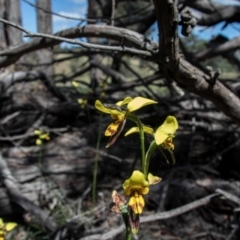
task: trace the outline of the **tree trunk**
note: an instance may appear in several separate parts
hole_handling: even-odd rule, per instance
[[[0,49],[2,50],[7,47],[7,45],[5,33],[5,25],[4,23],[0,23]],[[0,18],[6,19],[6,11],[5,0],[0,0]]]
[[[19,0],[0,0],[0,18],[2,18],[19,25],[22,23],[21,18],[20,5]],[[19,30],[9,25],[3,24],[5,23],[0,23],[0,32],[1,48],[5,48],[9,46],[16,45],[22,43],[22,32]]]
[[[49,12],[51,12],[51,0],[36,0],[36,3],[39,8],[36,9],[37,13],[37,31],[41,33],[53,34],[52,33],[52,15],[44,11],[43,10],[43,9]],[[37,56],[39,67],[40,70],[44,70],[45,74],[51,77],[54,73],[54,69],[52,64],[53,58],[53,56],[52,49],[45,49],[37,52]]]
[[[20,25],[22,24],[20,7],[20,3],[19,0],[5,0],[6,12],[7,18],[8,20],[17,24]],[[8,46],[17,45],[21,43],[22,43],[22,32],[14,27],[8,26],[7,29],[7,36]]]
[[[99,5],[98,1],[94,0],[88,0],[88,18],[93,18],[101,16],[102,18],[101,8]],[[102,72],[99,68],[96,68],[92,67],[90,73],[91,83],[91,87],[94,89],[101,84]],[[96,62],[100,62],[100,56],[99,54],[89,55],[89,60],[92,61]],[[98,43],[98,38],[90,37],[89,36],[88,41],[89,43],[96,44]]]
[[[20,4],[19,0],[0,0],[0,17],[16,24],[21,25],[22,23],[21,15]],[[22,32],[19,30],[3,23],[1,23],[0,26],[0,49],[4,49],[9,46],[14,46],[18,45],[22,43]],[[26,60],[24,60],[24,55],[19,61],[15,63],[15,69],[16,71],[21,70],[24,68],[22,64],[21,63]]]

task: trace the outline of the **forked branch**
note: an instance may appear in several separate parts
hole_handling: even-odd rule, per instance
[[[228,116],[240,124],[240,99],[229,89],[223,85],[220,81],[216,80],[214,85],[211,84],[211,77],[193,66],[184,59],[179,56],[178,39],[177,31],[178,23],[177,0],[154,0],[158,24],[160,38],[159,41],[159,54],[156,60],[162,69],[166,79],[170,81],[174,81],[185,90],[195,93],[200,96],[211,101]]]

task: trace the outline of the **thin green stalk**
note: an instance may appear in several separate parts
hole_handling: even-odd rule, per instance
[[[87,114],[87,116],[89,125],[91,125],[92,121],[91,116],[89,109],[89,107],[87,104],[85,109]],[[92,129],[91,127],[90,132],[93,139],[95,135],[93,129],[93,128]]]
[[[43,148],[43,144],[41,144],[40,147],[38,159],[38,163],[41,174],[42,172],[42,156]]]
[[[140,137],[141,147],[142,163],[141,161],[142,165],[142,171],[146,177],[147,173],[146,170],[147,172],[145,161],[145,148],[144,133],[142,124],[140,120],[138,119],[137,123],[139,130]]]
[[[131,230],[129,222],[129,213],[122,213],[122,217],[126,228],[126,232],[125,239],[127,240],[131,240],[131,236],[132,236]]]
[[[129,113],[128,116],[129,119],[136,123],[139,129],[140,138],[141,148],[142,161],[141,162],[142,167],[142,171],[146,177],[147,175],[147,169],[145,161],[145,146],[144,135],[143,126],[140,120],[135,114],[131,113]]]
[[[126,240],[131,240],[132,239],[131,236],[132,236],[130,227],[128,226],[126,229]]]
[[[97,179],[98,167],[99,153],[101,138],[102,134],[101,133],[101,128],[102,114],[101,114],[99,122],[99,126],[98,137],[96,146],[96,150],[95,161],[93,173],[93,182],[92,186],[93,184],[92,191],[92,198],[94,205],[96,202],[96,191]]]

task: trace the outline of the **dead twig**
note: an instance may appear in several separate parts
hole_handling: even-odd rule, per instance
[[[222,195],[227,199],[239,205],[240,205],[240,198],[236,196],[221,189],[216,189],[216,192],[221,194]],[[240,195],[240,192],[239,193]]]

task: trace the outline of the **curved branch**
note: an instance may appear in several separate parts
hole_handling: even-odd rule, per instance
[[[217,9],[212,13],[208,14],[202,13],[201,15],[197,14],[194,14],[194,16],[197,20],[197,24],[199,25],[206,26],[211,26],[221,22],[240,22],[240,7],[238,6],[226,6]]]
[[[180,86],[186,90],[197,94],[202,97],[211,101],[228,116],[240,124],[240,99],[230,90],[224,86],[221,82],[217,81],[213,83],[211,78],[198,69],[194,67],[184,59],[177,57],[179,56],[178,47],[177,26],[175,23],[177,16],[177,11],[176,0],[161,0],[163,1],[154,0],[154,4],[156,8],[157,17],[159,30],[161,38],[160,39],[160,52],[163,54],[164,58],[157,58],[156,60],[160,65],[166,78],[171,81],[176,81]]]
[[[180,0],[179,3],[180,4],[184,4],[182,5],[188,6],[194,9],[204,13],[212,13],[218,11],[218,10],[223,8],[225,7],[221,4],[215,3],[217,2],[213,2],[210,0],[197,0],[191,1],[193,0]]]
[[[200,207],[208,204],[212,201],[211,200],[220,196],[220,194],[216,193],[214,193],[207,196],[189,203],[177,208],[168,211],[152,214],[148,216],[142,216],[140,222],[143,223],[154,221],[167,219],[172,218]],[[100,234],[86,237],[79,239],[81,240],[85,240],[104,239],[108,239],[112,238],[123,231],[125,229],[123,224],[119,226],[119,227],[103,234]]]
[[[201,61],[204,60],[226,53],[228,53],[235,50],[240,48],[240,37],[237,37],[233,39],[225,42],[216,46],[208,48],[196,54],[195,57],[196,59]]]
[[[72,28],[61,31],[53,35],[54,36],[68,38],[73,39],[71,38],[91,37],[106,38],[116,40],[121,42],[123,46],[129,46],[148,51],[152,52],[157,48],[157,44],[153,41],[146,38],[142,35],[136,32],[127,29],[121,28],[105,25],[88,25],[78,28]],[[30,42],[19,45],[7,50],[0,52],[0,67],[5,67],[16,62],[19,58],[25,54],[41,49],[45,48],[52,47],[59,44],[61,40],[41,38],[37,38]]]

